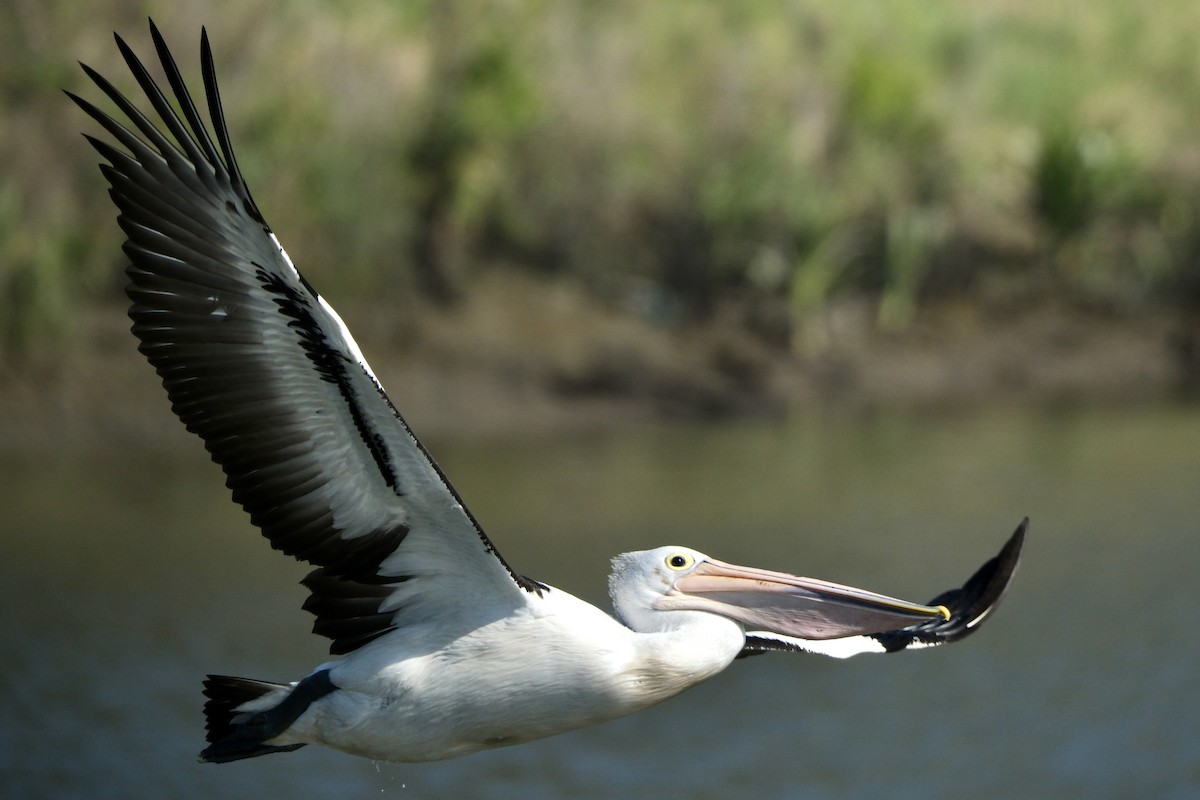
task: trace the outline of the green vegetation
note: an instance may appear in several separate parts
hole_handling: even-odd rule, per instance
[[[134,92],[107,33],[116,28],[143,54],[151,54],[143,18],[155,14],[191,81],[198,80],[197,28],[208,25],[242,167],[267,216],[314,282],[341,296],[377,292],[454,303],[484,268],[516,268],[568,277],[607,302],[627,303],[665,321],[702,320],[723,307],[773,310],[773,337],[785,343],[791,326],[844,294],[871,298],[879,325],[902,329],[937,299],[953,297],[989,305],[1052,299],[1124,315],[1200,309],[1200,60],[1194,55],[1200,5],[1175,0],[1148,6],[1104,0],[1081,7],[1023,0],[981,4],[900,0],[871,3],[559,3],[536,0],[497,2],[238,3],[215,12],[162,4],[96,3],[83,15],[70,3],[14,0],[0,26],[0,351],[13,357],[67,339],[80,308],[118,297],[121,255],[93,155],[76,133],[93,127],[57,91],[65,86],[97,99],[73,63],[82,59]]]

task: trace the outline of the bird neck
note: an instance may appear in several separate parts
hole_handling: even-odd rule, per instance
[[[647,705],[666,699],[714,675],[727,667],[742,649],[745,639],[744,632],[738,623],[711,613],[692,611],[671,611],[668,625],[658,630],[633,633],[637,653],[628,675],[634,688],[645,700]]]

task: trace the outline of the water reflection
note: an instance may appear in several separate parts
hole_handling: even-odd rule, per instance
[[[316,748],[221,767],[194,762],[202,740],[199,681],[206,670],[289,680],[323,658],[322,641],[309,635],[298,579],[306,569],[271,551],[227,499],[218,471],[195,449],[179,454],[8,454],[0,464],[0,498],[6,517],[0,573],[0,621],[7,636],[0,682],[0,797],[430,797],[631,796],[752,797],[1193,797],[1200,789],[1199,715],[1193,686],[1200,667],[1192,596],[1200,574],[1194,543],[1200,510],[1200,412],[1188,408],[1130,413],[1041,414],[996,412],[935,419],[903,416],[696,428],[674,427],[553,439],[431,442],[434,451],[510,561],[524,571],[603,604],[607,559],[616,552],[672,542],[690,545],[731,561],[783,568],[923,600],[959,581],[995,550],[1025,513],[1033,518],[1030,544],[1013,593],[988,629],[967,643],[935,651],[839,662],[811,657],[766,656],[738,663],[722,676],[650,712],[542,742],[433,765],[380,765]]]

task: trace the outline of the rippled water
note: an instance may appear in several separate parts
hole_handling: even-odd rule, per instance
[[[209,671],[283,680],[298,678],[324,657],[323,641],[308,634],[310,618],[301,612],[303,567],[270,550],[227,499],[218,472],[195,446],[174,457],[136,451],[86,456],[57,452],[0,456],[0,503],[5,517],[0,560],[0,797],[179,798],[439,797],[1188,798],[1200,796],[1200,656],[1195,609],[1200,569],[1200,410],[1179,408],[1117,412],[990,412],[937,418],[885,415],[869,419],[649,429],[561,438],[431,442],[433,449],[497,544],[520,570],[602,604],[608,559],[613,553],[668,543],[688,544],[727,560],[805,573],[921,600],[958,583],[996,550],[1024,514],[1033,520],[1024,563],[1006,603],[977,637],[940,650],[837,661],[813,656],[771,655],[738,662],[714,680],[643,714],[544,741],[429,765],[380,764],[318,748],[227,765],[197,764],[203,737],[199,681]]]

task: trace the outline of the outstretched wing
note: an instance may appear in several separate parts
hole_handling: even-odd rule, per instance
[[[520,605],[541,588],[508,567],[387,397],[341,319],[300,274],[264,220],[240,173],[226,128],[207,34],[201,40],[203,79],[215,144],[162,37],[151,21],[153,41],[180,115],[123,39],[115,37],[120,50],[162,125],[144,114],[104,78],[84,64],[83,68],[133,127],[133,131],[87,101],[67,92],[125,151],[90,136],[86,138],[109,163],[100,165],[127,237],[130,314],[141,351],[158,372],[178,417],[197,435],[226,474],[228,488],[274,547],[319,567],[304,580],[312,593],[305,607],[318,616],[314,630],[333,639],[332,652],[347,652],[405,623],[404,616],[437,601],[440,621],[453,628],[456,615],[464,622]]]
[[[882,653],[942,645],[962,639],[975,631],[995,609],[1011,581],[1018,564],[1028,525],[1026,517],[998,554],[980,567],[962,587],[944,592],[928,602],[928,606],[944,606],[951,612],[948,619],[935,619],[892,631],[824,640],[806,640],[763,631],[747,631],[745,645],[739,657],[775,651],[800,651],[817,653],[842,658],[869,652]]]

